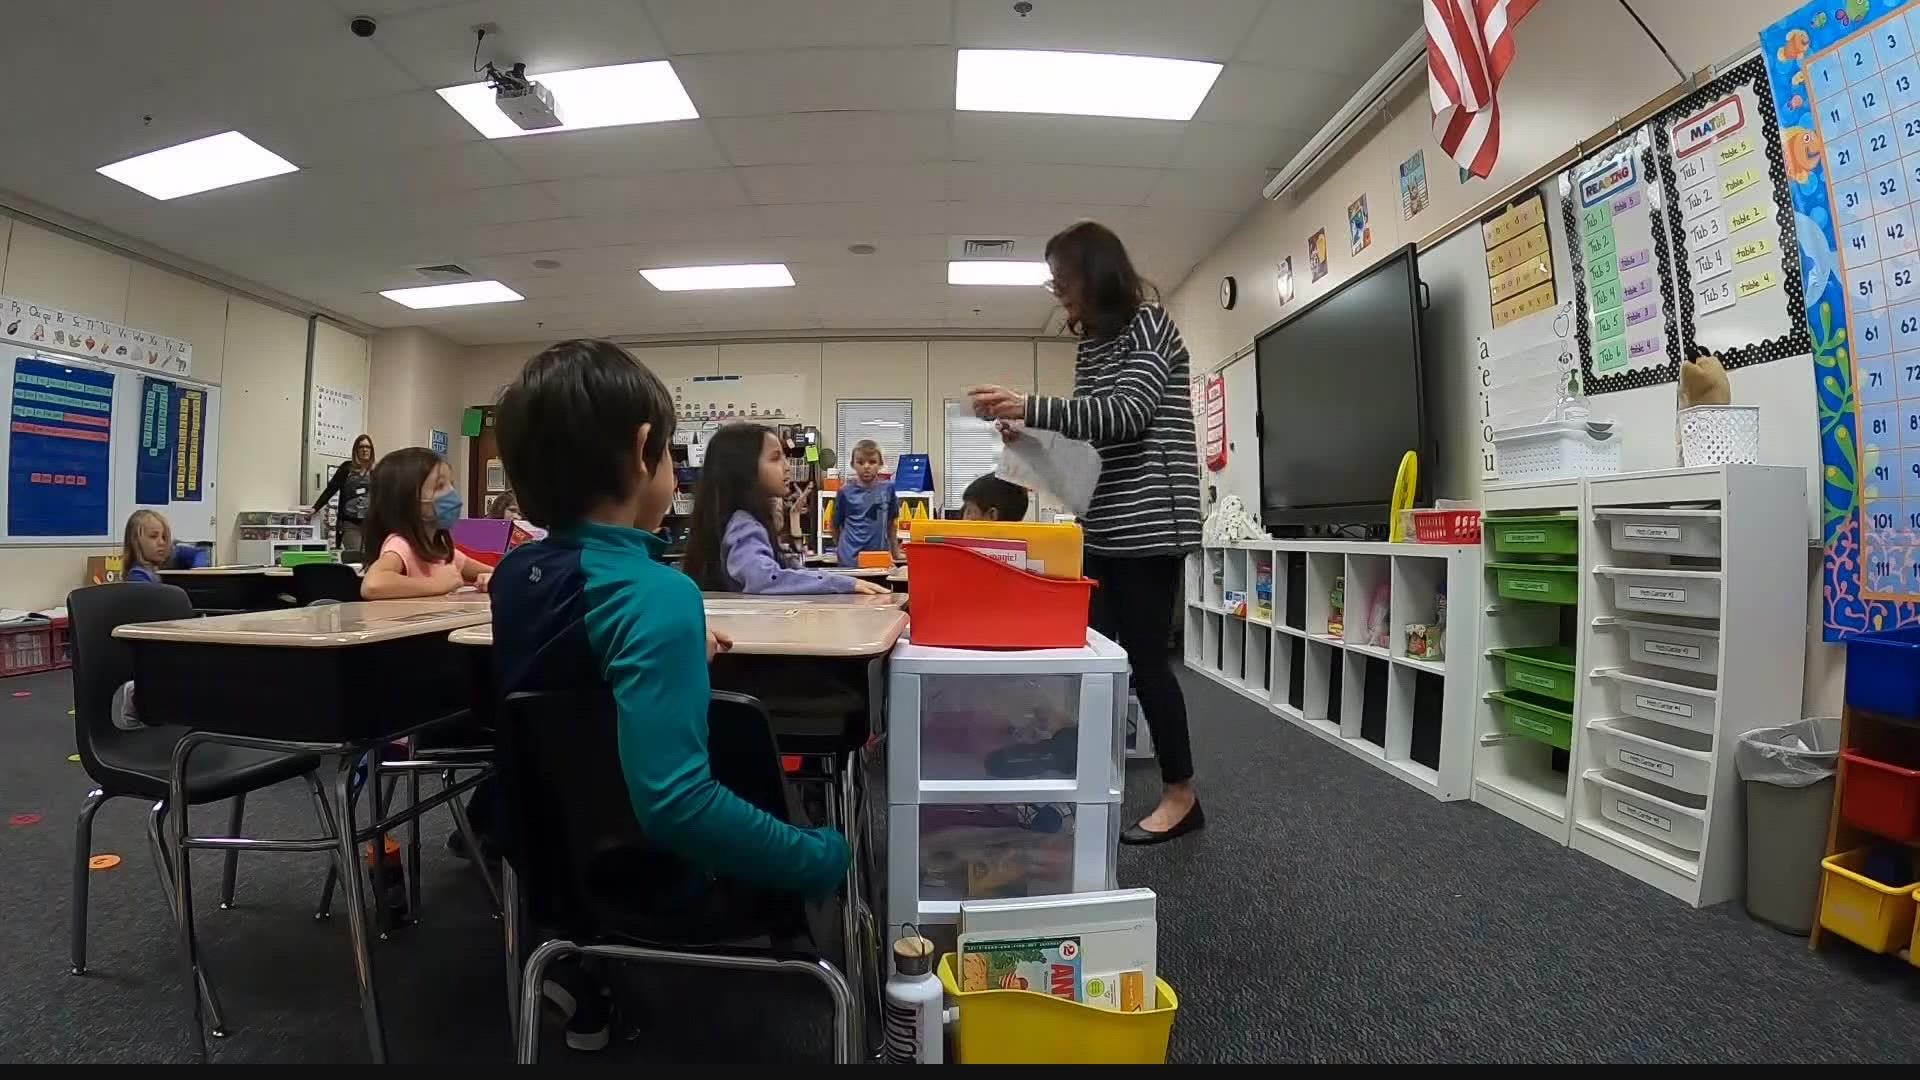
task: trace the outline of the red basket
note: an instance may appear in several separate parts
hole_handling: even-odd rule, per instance
[[[65,617],[51,619],[51,668],[56,669],[71,668],[71,640],[69,620]]]
[[[904,545],[909,571],[911,616],[910,635],[914,644],[949,648],[994,649],[1080,648],[1086,645],[1090,599],[1095,583],[1088,579],[1054,579],[1031,573],[953,543],[919,542]]]
[[[1439,510],[1413,510],[1416,542],[1432,544],[1478,544],[1481,539],[1481,511],[1476,509],[1462,510],[1453,509]]]
[[[1880,761],[1848,749],[1842,753],[1846,771],[1842,786],[1841,817],[1848,824],[1889,840],[1905,842],[1920,839],[1920,771]]]
[[[23,628],[0,630],[0,677],[19,675],[44,671],[52,669],[52,631],[44,621]]]

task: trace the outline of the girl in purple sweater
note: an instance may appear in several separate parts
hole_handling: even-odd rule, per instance
[[[787,493],[785,452],[776,434],[764,425],[743,422],[726,425],[709,439],[698,485],[683,569],[705,591],[778,595],[888,592],[882,585],[845,575],[802,569],[796,557],[782,558],[774,548],[773,501]]]

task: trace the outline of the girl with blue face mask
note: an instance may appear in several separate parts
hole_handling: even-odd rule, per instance
[[[365,536],[370,562],[363,577],[361,593],[365,600],[416,598],[445,595],[470,584],[484,591],[490,577],[489,567],[455,550],[450,533],[462,514],[463,500],[453,485],[448,464],[427,448],[411,447],[386,454],[372,472]]]

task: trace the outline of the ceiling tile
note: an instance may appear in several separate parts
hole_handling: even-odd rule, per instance
[[[436,196],[443,192],[524,184],[528,178],[489,143],[477,142],[431,150],[385,156],[379,169],[369,170],[360,165],[343,162],[322,164],[305,171],[349,198],[371,202],[390,202]]]
[[[709,121],[715,137],[733,165],[946,161],[948,155],[950,112],[887,112],[857,111],[796,113],[776,116],[722,117]]]
[[[1156,178],[1156,170],[1093,166],[957,163],[949,171],[949,197],[956,201],[1082,202],[1095,205],[1131,206],[1143,203]]]
[[[638,210],[658,210],[747,205],[747,195],[735,170],[716,169],[585,178],[552,182],[541,185],[568,214],[583,216]]]
[[[747,167],[736,170],[755,203],[766,205],[801,203],[861,202],[883,200],[938,203],[946,198],[946,164],[902,165],[876,163],[832,165],[778,165]]]
[[[953,103],[954,61],[952,51],[940,48],[898,48],[890,49],[814,49],[789,52],[712,54],[676,59],[676,67],[701,117],[738,116],[842,110],[950,110]]]
[[[955,160],[1143,167],[1152,168],[1166,165],[1180,141],[1183,125],[1177,122],[1115,118],[958,112],[953,115],[953,156]]]
[[[1270,127],[1196,122],[1185,124],[1184,138],[1168,164],[1179,169],[1280,167],[1311,138],[1314,131],[1303,129],[1275,129]]]
[[[848,243],[863,241],[875,236],[897,233],[928,233],[945,230],[944,204],[912,203],[827,203],[771,205],[758,208],[768,236],[827,236],[844,237]]]
[[[979,237],[1010,237],[1033,236],[1048,237],[1078,221],[1094,219],[1123,234],[1134,219],[1135,209],[1127,207],[1069,203],[1025,202],[1016,199],[984,202],[954,201],[946,205],[949,234]]]
[[[1304,68],[1280,68],[1237,62],[1229,64],[1196,114],[1194,121],[1260,127],[1318,130],[1372,73],[1373,67],[1344,80]]]
[[[532,179],[545,180],[590,176],[716,168],[727,164],[704,121],[679,121],[673,122],[555,133],[493,141],[499,152]]]
[[[949,33],[949,5],[947,0],[731,0],[724,4],[708,0],[647,0],[646,6],[671,51],[676,54],[730,52],[742,50],[946,44]]]
[[[665,51],[645,14],[635,0],[470,0],[383,20],[375,37],[364,44],[380,47],[422,85],[432,89],[481,81],[474,71],[475,24],[493,23],[500,29],[480,43],[480,62],[492,61],[503,68],[516,62],[525,63],[530,74],[665,58]],[[343,28],[341,36],[353,40]]]
[[[257,140],[300,166],[340,163],[366,168],[384,156],[480,140],[474,131],[435,95],[427,91],[413,91],[373,101],[347,104],[314,103],[308,106],[263,111],[242,125]]]
[[[965,48],[1032,49],[1117,53],[1221,61],[1229,59],[1267,6],[1267,0],[1042,0],[1026,18],[1015,14],[1004,0],[953,0],[957,46]],[[1275,6],[1288,7],[1292,0],[1283,0]]]
[[[1170,207],[1174,208],[1231,211],[1241,210],[1260,197],[1264,186],[1272,174],[1264,168],[1240,169],[1169,170],[1162,172],[1146,202],[1149,208]]]
[[[1274,3],[1246,36],[1235,58],[1256,63],[1317,70],[1346,77],[1357,88],[1411,36],[1423,32],[1420,0],[1286,0]]]

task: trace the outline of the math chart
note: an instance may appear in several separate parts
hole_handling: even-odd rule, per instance
[[[1920,15],[1907,0],[1827,0],[1789,14],[1762,34],[1762,55],[1779,124],[1779,143],[1766,149],[1783,163],[1797,231],[1820,425],[1824,560],[1823,603],[1826,638],[1920,624],[1920,387],[1920,236],[1916,235],[1916,201],[1920,199]]]
[[[1668,378],[1671,365],[1667,324],[1669,308],[1663,270],[1667,257],[1659,226],[1662,191],[1649,174],[1651,139],[1644,129],[1572,167],[1559,178],[1563,209],[1573,236],[1579,309],[1577,334],[1589,381],[1621,381],[1618,377],[1644,372],[1648,378]]]

